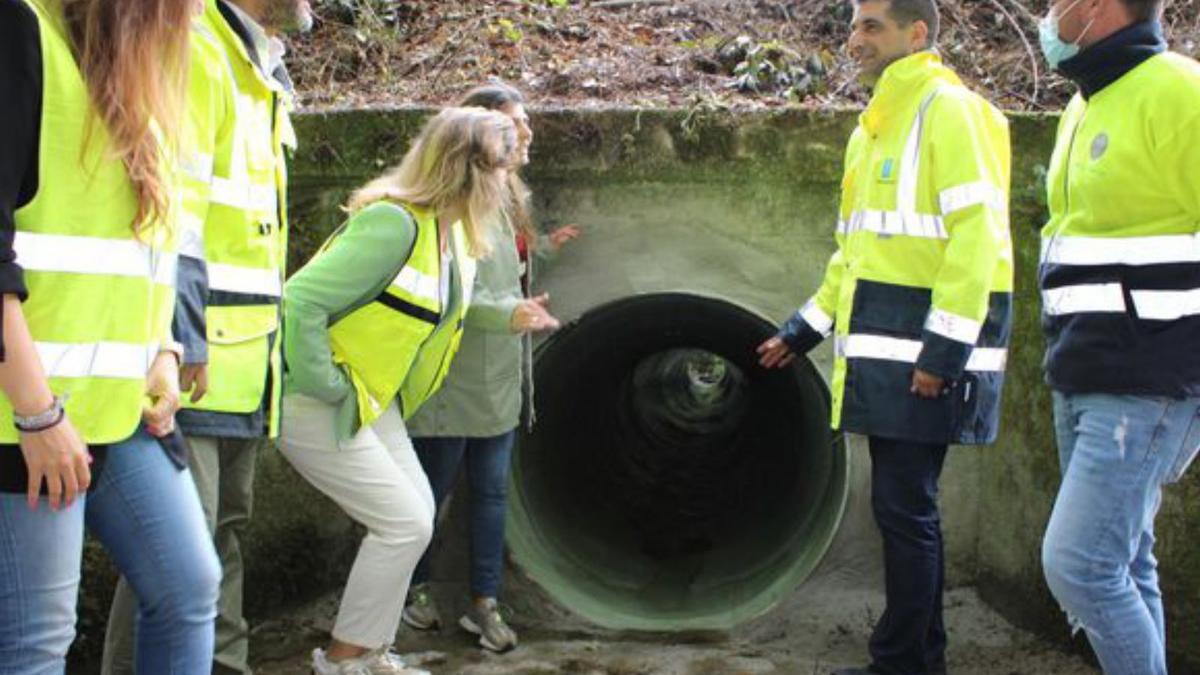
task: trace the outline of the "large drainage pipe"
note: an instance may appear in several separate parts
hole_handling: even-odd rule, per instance
[[[607,628],[643,630],[729,629],[772,608],[814,570],[836,533],[849,490],[844,444],[829,431],[829,393],[817,370],[804,358],[782,371],[766,372],[755,364],[754,347],[776,330],[762,317],[722,300],[677,293],[663,293],[625,298],[591,310],[543,343],[536,356],[535,373],[538,425],[519,442],[513,465],[508,542],[517,564],[556,601],[587,620]]]

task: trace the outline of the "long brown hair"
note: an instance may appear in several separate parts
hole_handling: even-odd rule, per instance
[[[400,164],[353,193],[346,207],[351,213],[381,200],[399,201],[421,207],[444,208],[456,203],[464,207],[463,223],[470,254],[478,259],[491,253],[490,238],[487,231],[510,203],[506,175],[516,162],[516,131],[513,121],[503,114],[478,108],[447,108],[428,121],[413,143]]]
[[[523,239],[528,249],[533,250],[536,246],[538,234],[533,222],[529,206],[530,190],[515,169],[508,174],[510,201],[508,211],[508,220],[517,235]],[[476,87],[466,93],[459,102],[460,107],[478,107],[503,112],[504,108],[510,105],[525,105],[525,99],[521,92],[508,84],[498,81],[493,81],[488,84]]]
[[[95,124],[100,123],[107,133],[109,147],[104,149],[123,161],[139,205],[131,227],[136,235],[166,216],[172,201],[169,167],[183,114],[191,24],[196,0],[60,0],[68,32],[92,103],[88,113],[86,132],[87,144],[94,141]]]

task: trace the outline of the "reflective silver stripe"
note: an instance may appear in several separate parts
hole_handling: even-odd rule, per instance
[[[424,274],[411,267],[406,266],[400,271],[391,284],[414,296],[428,300],[436,306],[440,306],[439,282],[438,278]]]
[[[216,290],[273,297],[280,297],[282,293],[282,282],[278,271],[269,269],[241,267],[227,264],[209,262],[207,266],[209,289]]]
[[[848,235],[858,231],[870,231],[882,236],[906,236],[947,240],[949,236],[941,216],[917,213],[916,209],[917,185],[920,172],[920,151],[925,115],[938,93],[936,87],[922,102],[908,134],[898,168],[899,172],[896,194],[896,207],[895,211],[862,210],[851,213],[848,218],[839,221],[838,233]]]
[[[274,213],[277,205],[277,191],[274,185],[261,185],[214,176],[211,182],[211,189],[210,198],[212,202],[248,211],[257,211]]]
[[[214,160],[214,155],[196,152],[189,154],[180,161],[180,168],[183,173],[194,180],[207,184],[211,180],[213,172]]]
[[[982,328],[982,323],[974,320],[935,308],[933,308],[928,315],[925,325],[926,330],[958,342],[974,345],[977,341]]]
[[[181,209],[179,220],[179,233],[178,246],[180,255],[202,260],[205,258],[203,229],[204,223],[200,217],[186,209]]]
[[[999,212],[1007,211],[1007,200],[1003,191],[986,181],[979,181],[943,190],[938,197],[942,216],[979,204],[983,204]]]
[[[1164,290],[1137,290],[1131,291],[1131,296],[1139,318],[1150,320],[1172,321],[1188,316],[1200,315],[1200,288],[1185,290],[1174,291]]]
[[[17,231],[14,238],[16,262],[29,271],[141,277],[151,278],[158,284],[175,286],[177,255],[171,252],[157,251],[133,239],[118,239],[34,233]]]
[[[820,308],[815,299],[810,299],[799,311],[800,315],[811,328],[823,336],[827,337],[832,331],[834,320],[830,315]]]
[[[1056,236],[1043,240],[1041,258],[1042,263],[1072,265],[1143,265],[1181,263],[1200,263],[1200,234],[1181,234],[1140,237],[1110,237]]]
[[[860,358],[877,359],[910,363],[916,363],[923,346],[922,341],[873,335],[853,334],[838,339],[836,349],[839,356],[846,358]],[[973,349],[966,365],[966,370],[999,372],[1004,370],[1006,364],[1007,350],[1002,348],[977,348]]]
[[[1107,284],[1086,284],[1062,287],[1043,290],[1043,311],[1050,316],[1056,316],[1080,313],[1118,313],[1127,311],[1121,286],[1118,282]]]
[[[914,237],[947,240],[949,236],[941,217],[937,216],[895,211],[876,211],[869,210],[853,212],[847,220],[839,221],[839,232],[845,236],[858,231],[867,231],[886,236],[904,235]]]
[[[136,380],[144,378],[159,349],[159,344],[147,345],[113,342],[79,343],[39,342],[34,344],[48,377],[74,378],[89,377]]]

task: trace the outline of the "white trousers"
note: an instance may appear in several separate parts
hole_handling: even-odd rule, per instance
[[[285,457],[301,475],[367,529],[345,587],[338,616],[331,635],[338,641],[371,649],[393,644],[414,568],[427,547],[432,536],[435,506],[430,485],[415,453],[402,418],[394,400],[380,418],[347,441],[337,442],[335,430],[335,407],[299,394],[288,394],[282,401],[281,449]]]

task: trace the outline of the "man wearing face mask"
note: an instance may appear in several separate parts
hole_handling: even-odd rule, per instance
[[[243,569],[238,535],[250,517],[256,454],[264,441],[277,435],[281,378],[278,334],[287,242],[286,195],[286,153],[296,145],[288,111],[292,108],[292,86],[283,62],[282,32],[307,31],[313,22],[308,0],[200,0],[204,10],[193,29],[186,136],[180,152],[183,190],[174,334],[185,344],[186,355],[180,374],[182,392],[191,394],[176,418],[191,447],[190,466],[223,568],[213,667],[215,673],[248,673],[248,626],[242,614]],[[110,615],[102,671],[106,675],[132,673],[133,597],[124,581],[118,587]]]
[[[1163,485],[1180,479],[1200,444],[1200,300],[1200,63],[1166,50],[1160,24],[1161,0],[1066,0],[1052,5],[1040,28],[1042,45],[1048,63],[1080,88],[1062,116],[1048,174],[1049,220],[1042,232],[1040,282],[1047,349],[1044,365],[1052,393],[1062,482],[1043,542],[1043,568],[1050,588],[1075,628],[1083,629],[1107,675],[1154,675],[1166,673],[1164,613],[1156,566],[1153,527]]]
[[[944,557],[937,498],[938,482],[948,444],[992,443],[997,433],[1000,394],[1011,320],[1012,256],[1007,207],[1010,171],[1008,122],[992,105],[965,87],[934,50],[939,20],[934,0],[858,0],[848,47],[873,95],[847,147],[835,252],[819,291],[758,350],[763,367],[782,367],[832,333],[835,337],[832,426],[868,436],[872,465],[872,508],[884,541],[886,608],[870,640],[870,668],[842,670],[838,674],[916,675],[945,673],[943,615]]]

